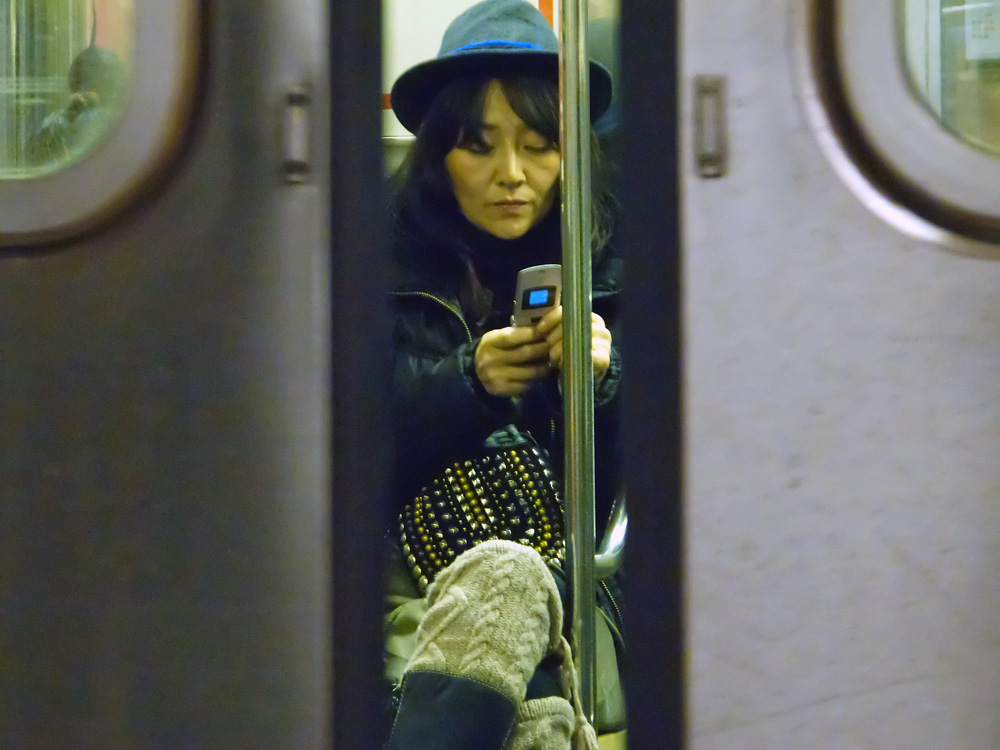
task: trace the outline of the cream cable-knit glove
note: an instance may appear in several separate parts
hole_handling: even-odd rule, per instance
[[[527,684],[541,659],[561,646],[562,605],[554,579],[539,554],[533,548],[507,541],[489,540],[464,553],[438,574],[427,591],[428,610],[418,628],[416,646],[405,671],[421,670],[438,671],[471,678],[502,692],[518,705],[524,700]]]
[[[574,708],[566,699],[558,696],[526,700],[517,710],[514,727],[510,738],[505,746],[505,750],[570,750],[576,719]]]
[[[563,653],[562,680],[565,697],[556,696],[525,701],[518,708],[510,738],[505,746],[505,750],[598,750],[597,734],[583,712],[579,696],[579,684],[569,643],[564,639],[560,639]]]

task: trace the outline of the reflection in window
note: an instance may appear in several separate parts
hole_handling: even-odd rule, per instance
[[[133,0],[8,0],[0,5],[0,89],[0,179],[30,178],[50,172],[76,161],[97,145],[117,119],[125,103],[129,85],[133,26]]]

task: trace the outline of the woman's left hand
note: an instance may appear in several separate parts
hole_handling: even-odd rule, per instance
[[[593,364],[595,385],[601,383],[610,365],[612,336],[602,317],[591,312],[591,355]],[[562,370],[563,345],[562,306],[558,306],[545,315],[535,326],[536,334],[539,340],[544,339],[549,346],[549,360],[553,367]]]

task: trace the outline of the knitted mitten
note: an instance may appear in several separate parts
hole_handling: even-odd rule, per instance
[[[567,641],[562,637],[560,645],[563,658],[561,676],[565,697],[556,696],[525,701],[518,707],[512,732],[504,750],[598,750],[597,734],[583,712],[579,695],[580,689],[571,649]]]
[[[533,548],[507,541],[489,540],[467,551],[439,573],[429,588],[427,596],[428,610],[418,628],[416,646],[405,671],[421,670],[436,671],[472,678],[499,691],[519,704],[524,698],[528,682],[541,658],[561,645],[562,605],[554,579],[539,554]]]
[[[515,724],[505,750],[570,750],[573,734],[576,724],[576,717],[573,706],[565,698],[554,696],[526,701],[517,709]]]

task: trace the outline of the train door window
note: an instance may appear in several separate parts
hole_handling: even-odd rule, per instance
[[[1000,3],[993,0],[899,0],[877,4],[867,0],[814,0],[792,9],[797,17],[800,94],[812,129],[837,172],[867,206],[903,232],[963,253],[1000,258],[1000,210],[994,197],[1000,192],[1000,58]]]
[[[1000,155],[1000,2],[968,2],[964,0],[905,0],[903,20],[907,65],[914,87],[935,116],[954,134],[970,144],[987,152]]]
[[[101,2],[86,0],[12,0],[6,11],[10,16],[0,39],[0,80],[2,84],[0,104],[0,177],[7,179],[31,178],[71,164],[99,144],[118,119],[128,93],[133,39],[132,0],[117,0]]]
[[[58,240],[85,230],[112,215],[158,173],[177,148],[193,109],[199,34],[198,0],[182,0],[166,3],[149,0],[10,0],[0,5],[0,203],[0,246],[19,246]]]

